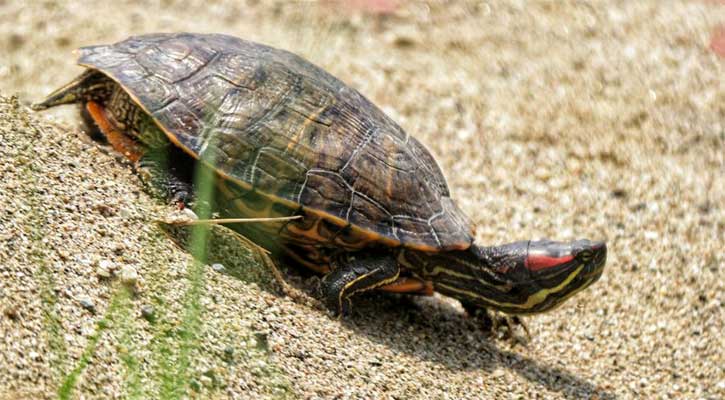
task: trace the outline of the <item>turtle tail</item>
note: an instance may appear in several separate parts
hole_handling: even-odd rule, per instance
[[[104,74],[96,70],[88,69],[72,81],[48,95],[43,101],[31,105],[32,109],[38,111],[60,105],[76,103],[93,100],[103,104],[113,91],[114,82]]]

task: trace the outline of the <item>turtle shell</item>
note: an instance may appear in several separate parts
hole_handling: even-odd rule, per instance
[[[173,143],[195,158],[211,163],[220,175],[246,188],[251,188],[275,201],[303,209],[339,226],[352,228],[359,235],[374,236],[378,242],[430,251],[468,248],[473,241],[471,225],[451,198],[444,176],[428,150],[358,92],[318,67],[289,52],[225,35],[211,34],[155,34],[133,37],[115,44],[79,48],[79,64],[102,72],[121,85],[138,105],[152,117]]]

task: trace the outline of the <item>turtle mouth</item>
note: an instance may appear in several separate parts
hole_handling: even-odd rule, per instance
[[[604,267],[606,263],[607,253],[607,248],[605,243],[600,241],[601,242],[595,242],[590,245],[592,256],[587,264],[586,270],[583,275],[583,278],[588,281],[587,286],[597,281],[603,274]]]

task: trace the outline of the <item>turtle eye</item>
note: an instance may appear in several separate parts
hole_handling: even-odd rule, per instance
[[[589,250],[583,250],[578,255],[581,260],[585,261],[585,262],[590,260],[592,257],[592,252]]]

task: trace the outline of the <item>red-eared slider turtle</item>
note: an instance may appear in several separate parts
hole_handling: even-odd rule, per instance
[[[223,212],[240,217],[302,216],[298,220],[261,224],[250,234],[255,242],[273,243],[295,260],[323,274],[322,287],[325,302],[336,312],[345,312],[352,294],[378,287],[390,291],[431,294],[433,290],[458,299],[468,308],[489,308],[517,315],[550,310],[601,277],[607,252],[604,243],[579,240],[571,242],[527,241],[488,247],[475,244],[472,225],[451,198],[443,174],[427,149],[363,96],[328,73],[292,53],[222,34],[146,34],[114,44],[80,48],[78,63],[88,69],[76,79],[33,107],[38,110],[62,104],[79,103],[115,149],[146,168],[177,198],[184,198],[191,189],[189,177],[176,171],[199,161],[214,170]],[[166,170],[152,155],[173,151],[180,153]]]

